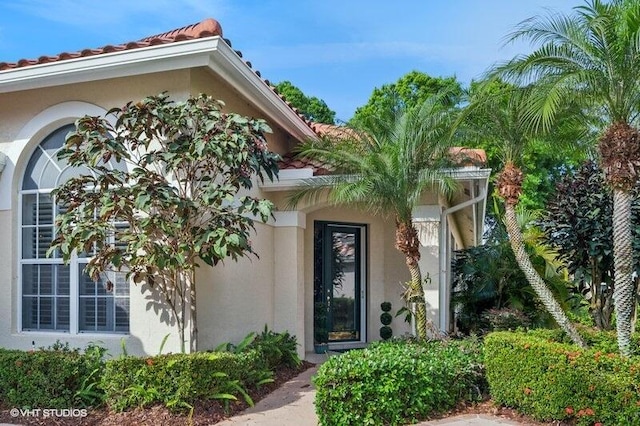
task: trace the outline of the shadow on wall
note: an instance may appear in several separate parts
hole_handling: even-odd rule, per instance
[[[165,324],[173,328],[176,324],[176,320],[171,309],[166,302],[164,297],[157,289],[152,288],[149,284],[145,283],[140,285],[141,291],[146,301],[146,311],[154,310],[153,311],[160,322]]]

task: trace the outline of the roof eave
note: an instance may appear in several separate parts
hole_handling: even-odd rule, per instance
[[[317,176],[313,176],[313,168],[303,168],[299,169],[288,169],[280,170],[278,181],[266,181],[259,184],[259,186],[262,190],[267,192],[282,191],[288,191],[298,189],[302,186],[307,186],[315,180],[319,182],[324,180],[326,181],[327,175]],[[444,174],[458,181],[479,180],[485,181],[485,186],[490,176],[491,169],[482,169],[478,167],[463,167],[444,170]]]
[[[266,114],[266,118],[271,119],[297,139],[302,140],[316,136],[313,131],[223,40],[220,36],[183,41],[57,61],[0,71],[0,93],[6,93],[115,78],[199,67],[207,67],[229,84]]]

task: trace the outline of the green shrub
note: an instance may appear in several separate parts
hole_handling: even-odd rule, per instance
[[[56,345],[55,347],[26,352],[24,351],[0,349],[0,400],[9,406],[35,408],[63,408],[96,406],[102,404],[103,392],[99,385],[100,378],[104,367],[103,357],[105,349],[95,345],[89,345],[83,353],[78,349],[71,349],[66,345]]]
[[[190,406],[195,400],[218,398],[226,399],[240,395],[246,396],[245,388],[255,385],[272,374],[263,367],[261,354],[254,350],[241,353],[219,352],[202,352],[190,354],[173,354],[142,358],[138,357],[126,357],[107,361],[102,383],[106,396],[106,401],[112,409],[120,411],[133,407],[162,403],[170,407],[182,408]]]
[[[528,333],[495,332],[487,336],[484,343],[484,357],[487,377],[492,398],[498,403],[512,407],[539,420],[575,420],[577,425],[589,425],[600,422],[606,425],[629,424],[640,424],[640,357],[624,358],[612,352],[607,353],[601,349],[584,350],[570,344],[554,342],[553,338],[563,337],[556,331],[537,331]],[[587,339],[601,348],[610,347],[610,336],[590,334]]]
[[[386,341],[392,337],[393,333],[392,329],[388,326],[384,325],[379,330],[379,334],[382,339]]]
[[[480,345],[468,342],[439,342],[419,343],[404,341],[391,341],[371,345],[369,349],[351,351],[339,356],[329,358],[320,368],[314,379],[317,390],[315,404],[321,425],[397,425],[423,418],[429,414],[451,408],[460,400],[477,398],[481,393],[484,381]]]
[[[615,331],[605,331],[587,327],[581,327],[579,330],[587,345],[590,349],[599,350],[608,353],[618,353],[617,335]],[[563,343],[572,343],[571,339],[560,328],[555,329],[538,329],[530,331],[529,334],[535,336],[548,340]],[[636,332],[632,336],[631,347],[633,353],[640,353],[640,334]]]
[[[515,330],[521,328],[529,328],[531,325],[531,321],[527,315],[521,310],[509,308],[501,308],[499,309],[495,308],[493,309],[488,309],[482,313],[481,318],[489,324],[490,330],[495,331]]]
[[[261,356],[267,369],[273,370],[280,366],[285,365],[291,367],[300,367],[301,361],[297,354],[297,341],[296,337],[289,334],[288,332],[278,333],[268,330],[266,326],[264,330],[261,334],[257,335],[253,341],[247,347],[256,350]]]

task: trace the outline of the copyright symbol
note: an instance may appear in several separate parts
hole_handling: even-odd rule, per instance
[[[10,411],[11,418],[12,417],[18,417],[20,413],[18,408],[12,408]]]

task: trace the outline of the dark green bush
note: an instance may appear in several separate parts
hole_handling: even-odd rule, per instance
[[[399,425],[420,419],[432,413],[452,408],[459,400],[474,399],[480,396],[484,382],[480,346],[474,342],[437,342],[419,343],[404,341],[392,341],[370,345],[369,349],[348,352],[338,357],[331,357],[320,368],[314,379],[317,390],[315,404],[321,425]]]
[[[104,368],[103,356],[105,349],[91,344],[82,352],[78,349],[69,349],[68,345],[56,345],[56,347],[26,352],[24,351],[0,349],[0,400],[9,406],[36,408],[63,408],[96,406],[102,404],[103,392],[98,384]]]
[[[144,358],[134,357],[126,357],[107,361],[102,383],[106,396],[106,401],[112,409],[120,411],[128,408],[162,403],[171,408],[180,408],[189,407],[195,400],[217,398],[228,399],[232,396],[246,395],[245,389],[272,375],[263,365],[261,354],[254,350],[241,353],[217,352],[203,352],[191,354],[171,354]]]
[[[387,340],[391,338],[393,334],[393,333],[392,329],[388,326],[385,325],[381,327],[379,331],[380,336],[383,340]]]
[[[393,318],[392,315],[387,312],[383,312],[380,317],[380,320],[383,325],[387,326],[391,323]]]
[[[261,334],[257,335],[253,341],[247,347],[256,350],[261,356],[266,366],[269,370],[273,370],[282,365],[293,367],[300,367],[301,361],[297,354],[297,341],[296,337],[289,334],[288,332],[278,333],[268,330],[265,325],[265,328]]]
[[[501,308],[499,309],[496,308],[492,309],[488,309],[481,314],[481,318],[489,324],[489,329],[492,331],[498,331],[515,330],[521,328],[528,328],[531,326],[531,322],[528,316],[521,310],[510,308]]]
[[[562,335],[554,331],[537,331],[530,333],[517,333],[497,332],[486,336],[484,346],[484,357],[487,377],[492,398],[498,403],[512,407],[539,420],[575,420],[577,425],[591,425],[597,422],[607,425],[640,424],[640,357],[624,358],[612,352],[607,353],[601,349],[583,350],[571,344],[554,342],[549,338],[558,338]],[[609,335],[597,337],[594,333],[587,340],[596,341],[601,348],[609,347]]]

